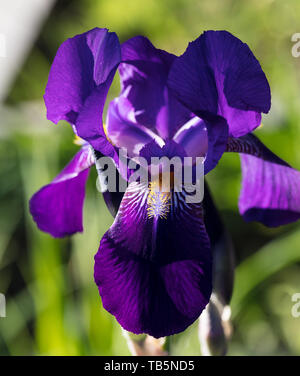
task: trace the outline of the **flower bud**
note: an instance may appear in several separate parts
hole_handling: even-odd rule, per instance
[[[226,354],[227,350],[227,342],[225,333],[222,321],[222,305],[218,302],[216,297],[213,294],[209,303],[206,308],[202,313],[199,319],[199,338],[201,349],[202,355],[207,356],[222,356]]]
[[[165,356],[169,354],[164,350],[164,346],[166,341],[165,338],[161,338],[157,339],[146,334],[136,335],[123,329],[123,334],[127,342],[128,347],[133,356]]]
[[[213,254],[213,291],[217,297],[224,306],[229,304],[232,295],[234,282],[234,254],[232,241],[227,231],[224,229],[223,233],[219,240],[215,243],[212,250]]]

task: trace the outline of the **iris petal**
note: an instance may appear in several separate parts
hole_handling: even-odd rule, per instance
[[[147,333],[155,337],[160,337],[170,335],[182,331],[196,320],[208,302],[211,291],[211,257],[208,237],[203,223],[202,210],[201,204],[187,204],[183,193],[173,194],[170,198],[170,206],[165,207],[166,217],[149,214],[149,189],[137,183],[131,183],[126,191],[116,218],[112,226],[102,239],[99,250],[95,258],[95,281],[98,286],[104,308],[114,315],[118,321],[125,329],[135,333]]]
[[[104,155],[112,157],[115,160],[117,160],[116,152],[114,146],[109,142],[107,138],[104,130],[102,121],[103,109],[108,91],[110,86],[113,75],[111,75],[107,82],[97,87],[85,102],[84,106],[79,114],[75,124],[78,135],[92,145],[94,149],[104,154]]]
[[[115,33],[109,33],[107,29],[102,29],[96,28],[83,34],[74,37],[64,42],[58,50],[51,68],[44,98],[47,109],[47,118],[56,123],[60,120],[66,120],[71,123],[76,125],[77,132],[79,136],[92,144],[94,148],[98,149],[104,153],[112,154],[112,150],[108,142],[105,137],[102,125],[102,112],[106,97],[113,78],[121,58],[120,45],[117,37]]]
[[[294,169],[268,149],[258,138],[251,134],[241,138],[230,140],[229,144],[228,151],[235,151],[241,153],[242,181],[242,187],[239,200],[239,209],[241,213],[246,221],[257,221],[261,222],[267,226],[273,227],[286,224],[300,219],[300,172]]]
[[[226,120],[219,116],[209,116],[209,120],[203,120],[197,117],[193,117],[191,120],[181,127],[175,135],[173,139],[175,141],[185,150],[187,156],[192,157],[205,157],[204,168],[205,166],[205,174],[212,170],[217,164],[225,151],[227,146],[228,134],[228,126]]]
[[[178,130],[173,138],[173,140],[181,145],[185,150],[187,155],[193,157],[198,157],[202,156],[203,157],[206,155],[208,148],[207,130],[204,121],[198,117],[194,117],[184,125]]]
[[[178,99],[183,103],[194,113],[200,117],[206,117],[207,113],[213,113],[223,116],[228,123],[231,136],[238,137],[244,135],[256,128],[261,122],[261,112],[267,113],[270,108],[270,89],[266,78],[259,63],[247,45],[226,31],[207,31],[189,45],[184,54],[174,61],[169,75],[168,84]]]
[[[153,130],[156,130],[161,137],[165,139],[172,137],[178,128],[191,118],[190,111],[183,106],[170,92],[166,85],[169,70],[173,61],[177,57],[162,50],[155,48],[146,37],[137,36],[122,44],[122,59],[124,62],[119,68],[122,86],[122,91],[121,95],[127,98],[131,104],[134,112],[136,122]]]
[[[224,118],[216,116],[218,117],[210,117],[210,121],[205,121],[207,130],[208,144],[208,149],[205,161],[204,169],[205,175],[214,168],[215,168],[226,149],[227,142],[228,138],[228,125]]]
[[[74,233],[83,231],[82,216],[83,203],[85,194],[85,185],[89,172],[89,168],[93,163],[93,159],[89,146],[84,146],[74,157],[71,161],[57,177],[49,184],[40,189],[37,193],[34,194],[30,201],[30,211],[39,229],[49,233],[55,237],[63,237]]]
[[[156,134],[149,129],[134,122],[134,120],[130,118],[130,110],[131,106],[128,100],[123,97],[119,97],[110,103],[107,115],[107,135],[113,144],[120,148],[126,148],[130,156],[138,155],[140,150],[148,143],[155,139],[159,144],[163,144],[162,139]]]

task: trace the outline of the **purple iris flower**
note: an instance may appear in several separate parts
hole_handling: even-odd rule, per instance
[[[52,65],[45,95],[48,119],[56,123],[63,118],[71,123],[76,134],[86,142],[67,167],[48,185],[35,194],[30,201],[30,210],[39,228],[57,237],[69,235],[82,230],[82,212],[85,184],[89,168],[95,161],[91,146],[97,154],[110,156],[119,168],[117,150],[127,148],[130,157],[175,156],[205,157],[205,174],[214,169],[224,152],[236,152],[241,155],[242,177],[242,188],[239,200],[239,211],[246,221],[259,221],[268,226],[278,226],[300,219],[300,174],[265,147],[251,132],[261,124],[261,114],[269,111],[271,103],[270,87],[259,63],[247,45],[226,31],[207,31],[189,45],[184,54],[179,57],[154,47],[146,37],[137,36],[120,45],[117,36],[104,29],[94,29],[64,42],[59,49]],[[126,330],[136,333],[147,333],[157,338],[181,332],[196,320],[209,301],[212,289],[212,258],[210,245],[214,240],[214,224],[205,221],[202,203],[186,203],[185,192],[172,192],[166,197],[152,194],[151,185],[142,188],[136,183],[130,183],[122,199],[113,224],[103,237],[95,261],[95,279],[104,306]],[[121,94],[109,104],[105,127],[102,119],[107,93],[118,68],[121,81]]]

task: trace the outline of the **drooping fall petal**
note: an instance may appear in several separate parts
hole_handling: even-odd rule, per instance
[[[242,186],[239,201],[239,209],[245,220],[250,221],[258,221],[268,226],[272,227],[286,224],[300,219],[300,172],[294,169],[284,161],[271,152],[259,139],[252,134],[248,135],[237,139],[231,139],[228,146],[228,151],[233,151],[241,153],[242,181]]]
[[[99,250],[95,258],[95,281],[98,286],[104,307],[117,318],[118,322],[127,330],[136,333],[147,333],[155,337],[160,337],[174,334],[183,330],[197,319],[208,302],[211,291],[211,257],[208,239],[203,222],[201,203],[191,204],[185,203],[185,193],[175,193],[167,198],[162,194],[154,197],[147,186],[143,187],[137,183],[131,183],[126,191],[116,218],[112,226],[102,239]]]
[[[86,144],[81,149],[57,177],[49,184],[43,187],[33,195],[30,201],[30,211],[39,229],[49,233],[54,237],[62,237],[74,234],[74,233],[83,231],[82,216],[83,205],[85,193],[85,186],[89,171],[89,168],[94,162],[91,150]]]

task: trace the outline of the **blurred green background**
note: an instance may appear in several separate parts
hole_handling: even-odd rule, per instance
[[[196,38],[204,29],[226,29],[247,43],[260,61],[271,85],[273,102],[272,110],[263,120],[263,126],[255,132],[272,150],[300,170],[300,60],[291,56],[291,35],[300,31],[300,0],[281,1],[270,0],[235,1],[231,0],[126,0],[59,0],[45,21],[34,45],[14,82],[1,112],[0,151],[0,291],[7,297],[7,318],[0,318],[0,355],[129,355],[126,343],[114,318],[103,309],[93,278],[93,258],[102,235],[113,221],[96,189],[96,172],[92,169],[87,188],[84,212],[84,233],[62,240],[58,240],[38,231],[28,211],[28,201],[34,192],[54,178],[77,149],[73,142],[73,132],[67,123],[53,124],[47,121],[42,98],[50,66],[59,45],[67,38],[95,27],[106,27],[118,33],[121,42],[137,34],[146,35],[158,47],[180,55],[185,49],[188,42]],[[226,154],[217,168],[209,174],[208,181],[225,223],[233,238],[237,264],[234,294],[232,301],[234,333],[229,348],[229,355],[300,355],[300,320],[291,315],[291,295],[300,291],[300,223],[274,229],[269,229],[256,223],[246,224],[239,215],[237,206],[241,175],[238,155]],[[200,355],[200,349],[197,337],[197,328],[195,324],[184,333],[171,337],[172,353],[178,355]],[[110,92],[111,97],[118,94],[117,81]]]

